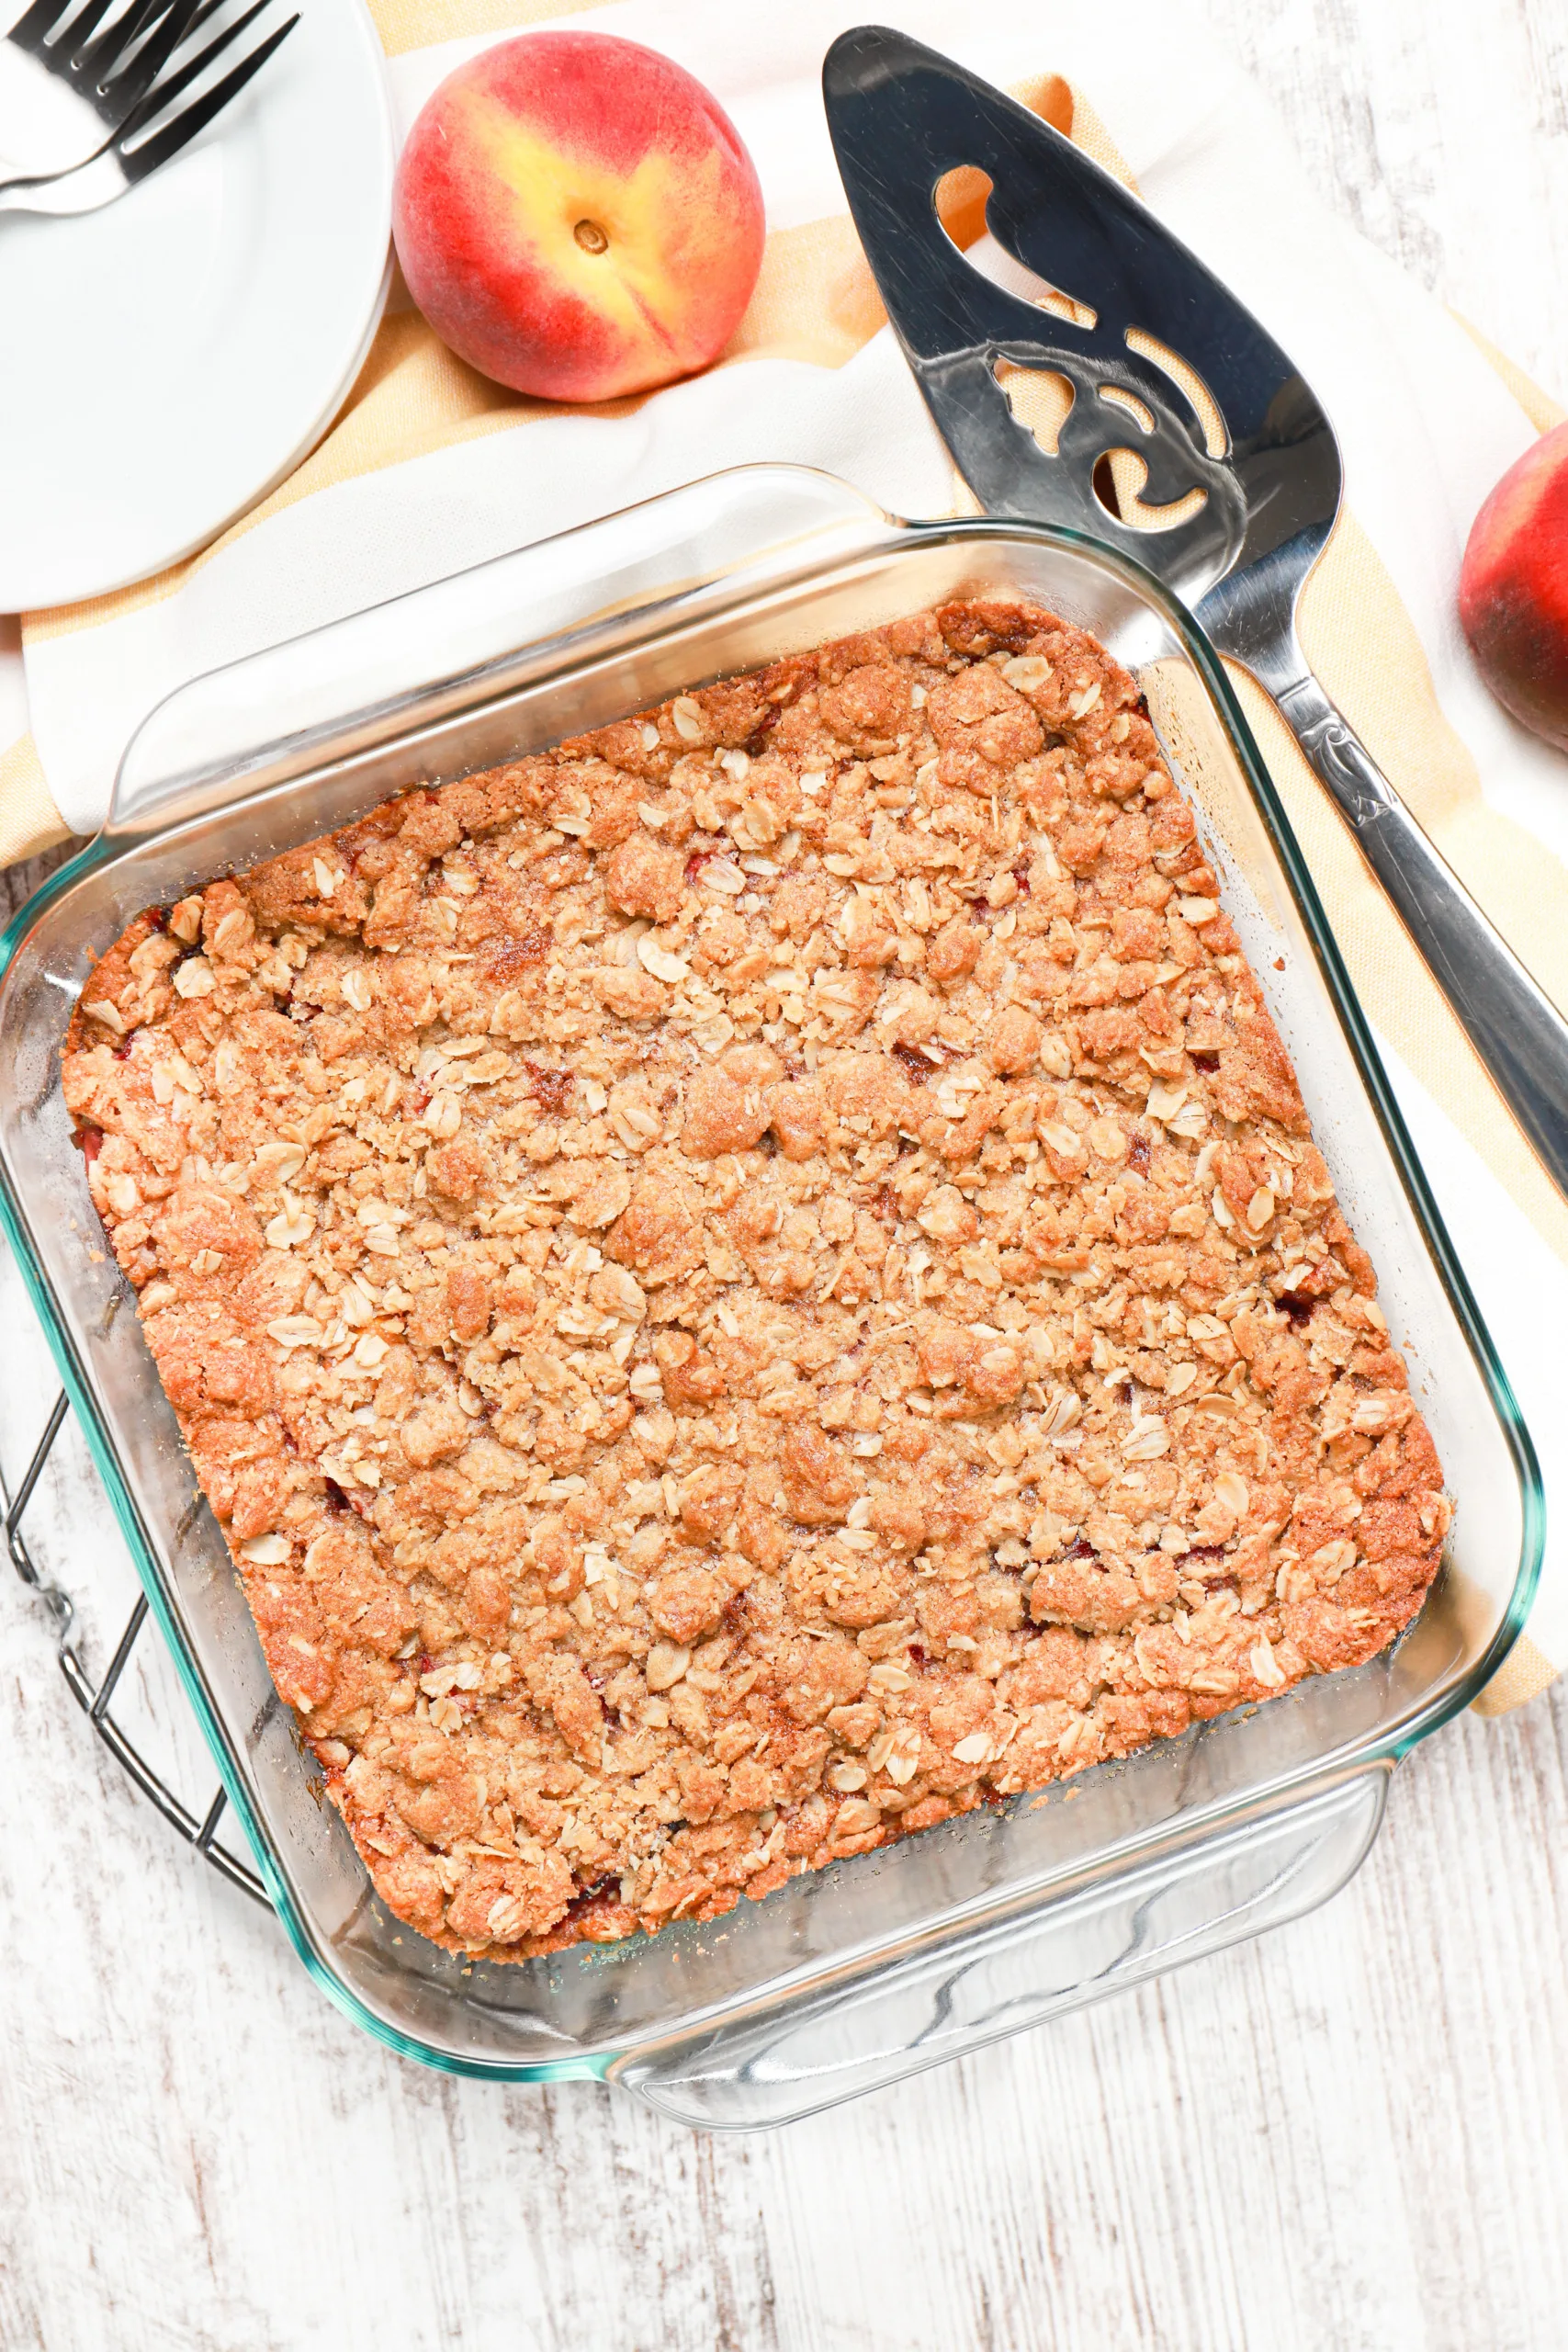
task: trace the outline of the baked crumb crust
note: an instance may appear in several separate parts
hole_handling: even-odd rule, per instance
[[[1042,611],[964,601],[712,686],[534,758],[423,792],[135,922],[96,967],[73,1020],[62,1072],[92,1189],[203,1487],[229,1539],[279,1693],[294,1708],[378,1890],[397,1917],[445,1946],[506,1959],[717,1914],[802,1871],[1066,1775],[1380,1650],[1412,1619],[1437,1567],[1448,1518],[1438,1465],[1274,1031],[1134,683],[1089,636]]]

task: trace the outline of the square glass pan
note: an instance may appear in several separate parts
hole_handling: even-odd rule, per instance
[[[403,2052],[446,2069],[507,2078],[610,2077],[690,2122],[735,2127],[788,2119],[1010,2031],[1306,1909],[1342,1884],[1375,1835],[1390,1769],[1410,1745],[1476,1694],[1524,1622],[1540,1561],[1543,1507],[1529,1441],[1422,1178],[1286,820],[1219,662],[1185,611],[1134,564],[1066,529],[981,520],[898,524],[829,477],[791,468],[742,468],[436,584],[194,683],[153,713],[128,752],[106,832],[24,908],[0,948],[0,1207],[147,1589],[286,1927],[312,1975],[350,2015]],[[361,814],[398,788],[482,769],[705,682],[959,594],[1026,595],[1089,628],[1135,673],[1206,835],[1232,912],[1286,1043],[1347,1214],[1379,1270],[1382,1301],[1439,1450],[1456,1511],[1443,1571],[1418,1621],[1392,1654],[1071,1781],[799,1880],[718,1920],[518,1964],[466,1962],[429,1945],[381,1906],[273,1688],[220,1531],[198,1491],[123,1283],[103,1245],[58,1085],[63,1032],[91,961],[140,910]]]

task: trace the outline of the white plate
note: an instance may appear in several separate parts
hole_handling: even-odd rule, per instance
[[[199,547],[280,481],[318,440],[349,390],[379,319],[388,286],[393,149],[379,44],[360,0],[299,0],[301,22],[238,100],[174,161],[109,208],[79,220],[0,215],[0,613],[75,602],[152,574]]]

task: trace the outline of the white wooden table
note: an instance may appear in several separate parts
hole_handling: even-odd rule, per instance
[[[390,2058],[314,1992],[267,1916],[215,1881],[101,1758],[54,1672],[42,1615],[7,1584],[0,1610],[0,2347],[62,2352],[421,2352],[442,2346],[593,2352],[1533,2352],[1568,2343],[1568,1693],[1495,1724],[1466,1719],[1428,1743],[1397,1776],[1385,1834],[1351,1889],[1310,1920],[1146,1990],[784,2133],[738,2141],[698,2139],[594,2086],[512,2089],[446,2079]],[[1275,97],[1325,196],[1562,396],[1568,393],[1568,0],[1210,0],[1219,27]],[[130,1574],[75,1442],[64,1447],[34,1523],[46,1556],[89,1589],[98,1661],[130,1602]],[[0,1427],[13,1472],[53,1389],[11,1288],[0,1353]],[[151,1744],[200,1795],[211,1773],[152,1640],[137,1695]]]

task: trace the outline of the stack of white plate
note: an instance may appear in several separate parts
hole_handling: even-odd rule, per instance
[[[359,0],[300,0],[301,23],[240,99],[167,166],[105,210],[78,219],[0,215],[0,613],[85,599],[147,576],[196,549],[287,477],[325,431],[349,392],[379,319],[388,290],[393,147],[379,42]]]

